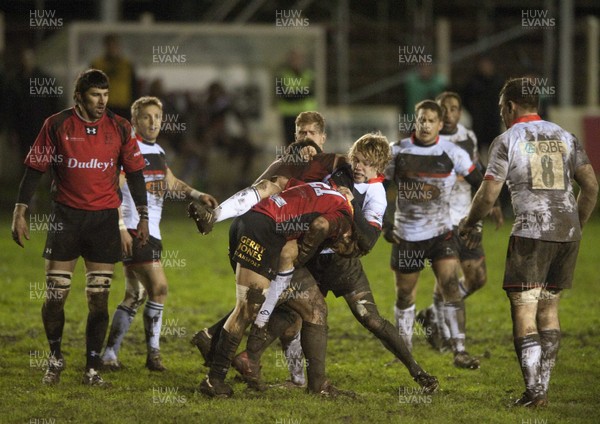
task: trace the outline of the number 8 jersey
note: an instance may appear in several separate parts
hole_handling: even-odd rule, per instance
[[[512,235],[527,238],[562,242],[575,241],[581,239],[581,232],[576,201],[571,182],[578,167],[589,163],[589,159],[577,138],[554,123],[543,120],[537,115],[526,115],[517,120],[508,130],[496,138],[490,148],[488,165],[485,176],[485,180],[506,181],[511,194],[515,220],[512,230]]]

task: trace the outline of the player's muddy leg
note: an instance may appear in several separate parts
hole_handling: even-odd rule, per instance
[[[327,306],[323,297],[316,284],[312,284],[301,291],[297,292],[298,295],[288,301],[289,306],[295,309],[302,316],[302,328],[300,334],[300,341],[304,355],[307,369],[308,391],[314,393],[320,393],[323,389],[326,378],[325,368],[326,364],[327,336]]]
[[[480,289],[486,284],[487,278],[487,271],[485,257],[482,257],[478,259],[472,259],[461,261],[461,268],[465,278],[459,281],[459,290],[463,299],[469,296],[476,291]]]
[[[266,299],[261,308],[254,323],[258,328],[263,328],[267,322],[277,303],[281,294],[288,288],[293,277],[294,271],[293,261],[297,257],[298,253],[297,244],[295,240],[291,240],[286,243],[281,252],[279,263],[279,270],[276,278],[271,281],[269,290]]]
[[[86,275],[87,279],[86,290],[89,311],[86,329],[86,370],[92,369],[97,370],[101,368],[101,352],[108,326],[109,317],[108,310],[108,299],[114,268],[114,264],[105,264],[86,261]]]
[[[508,292],[508,296],[511,304],[511,313],[513,324],[513,334],[515,350],[518,358],[526,389],[525,393],[516,403],[527,406],[534,402],[545,400],[545,393],[541,380],[541,366],[542,348],[537,326],[537,318],[538,302],[541,291],[540,287],[528,290]]]
[[[122,342],[130,327],[139,307],[145,302],[147,295],[146,291],[129,266],[125,266],[126,291],[124,300],[118,305],[113,316],[106,347],[102,359],[104,368],[116,369],[120,368],[118,361],[118,354]]]
[[[291,327],[280,337],[281,347],[288,369],[290,376],[290,381],[297,386],[304,386],[306,383],[306,379],[304,373],[304,366],[305,362],[301,342],[301,333],[302,321],[298,320],[297,324]]]
[[[50,354],[48,361],[48,367],[42,380],[44,384],[51,385],[59,383],[60,375],[66,364],[61,351],[63,329],[65,321],[64,306],[70,290],[72,274],[76,261],[52,261],[46,260],[45,270],[46,272],[46,296],[41,311],[42,319],[47,339],[49,344]]]
[[[395,270],[396,296],[396,302],[394,310],[395,319],[399,334],[402,338],[408,350],[412,351],[412,337],[415,318],[415,304],[417,283],[420,272],[404,273]]]
[[[300,315],[286,305],[275,308],[266,326],[262,328],[253,325],[248,339],[246,351],[249,358],[253,361],[259,362],[262,355],[266,350],[274,341],[285,333],[291,326],[298,325],[301,320]]]
[[[76,261],[52,261],[46,260],[46,295],[42,309],[42,319],[48,342],[51,356],[58,359],[62,358],[61,346],[63,330],[65,321],[64,308],[71,286],[71,280]]]
[[[372,294],[369,290],[368,292],[353,293],[343,296],[356,319],[368,330],[376,336],[388,350],[394,354],[406,367],[413,378],[424,371],[415,361],[405,341],[391,323],[383,318],[379,313]]]
[[[542,289],[538,303],[537,318],[537,323],[542,351],[540,373],[541,371],[541,382],[545,393],[547,393],[552,370],[556,361],[560,343],[561,336],[560,325],[558,315],[558,308],[560,297],[560,292],[554,292]]]
[[[268,290],[269,280],[258,273],[242,267],[238,264],[236,271],[236,307],[226,322],[217,342],[213,360],[207,377],[201,385],[200,389],[210,396],[230,396],[232,392],[231,388],[223,382],[231,365],[231,362],[240,343],[245,329],[256,317],[260,307],[265,299],[265,295]]]
[[[163,371],[166,369],[162,364],[160,352],[160,338],[164,305],[167,296],[168,288],[167,279],[160,261],[156,261],[151,264],[143,264],[132,267],[135,273],[148,293],[148,299],[143,314],[145,334],[147,347],[147,354],[146,367],[152,371]]]
[[[433,268],[444,299],[443,313],[444,313],[445,322],[449,329],[454,357],[454,365],[460,368],[473,369],[478,369],[480,365],[479,360],[469,355],[465,349],[466,329],[466,314],[464,301],[461,296],[458,286],[458,271],[459,263],[457,258],[444,258],[433,262]]]
[[[452,350],[451,336],[449,328],[446,324],[444,309],[444,299],[440,285],[436,281],[433,297],[433,303],[434,317],[440,339],[437,349],[441,351]]]

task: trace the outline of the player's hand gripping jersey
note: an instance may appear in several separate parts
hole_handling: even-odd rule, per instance
[[[393,159],[385,171],[386,178],[395,182],[398,190],[396,209],[394,217],[394,233],[398,238],[409,241],[416,241],[427,240],[448,232],[452,229],[452,221],[450,215],[451,192],[458,175],[466,176],[474,170],[475,166],[464,150],[450,142],[440,139],[434,144],[427,146],[419,146],[411,137],[402,140],[391,145]]]
[[[573,192],[571,181],[577,168],[590,162],[578,139],[554,123],[542,120],[538,115],[528,115],[520,119],[505,132],[495,139],[490,149],[489,162],[485,178],[497,181],[506,181],[510,191],[515,214],[512,235],[541,240],[563,242],[575,241],[581,239],[581,231],[577,208],[577,202]],[[510,172],[511,179],[505,179]]]
[[[87,122],[77,115],[73,107],[52,116],[46,120],[25,161],[25,165],[45,173],[50,167],[53,173],[53,184],[54,200],[69,207],[85,210],[100,210],[118,208],[121,203],[119,195],[119,176],[121,165],[126,172],[135,172],[144,168],[144,161],[138,147],[134,132],[130,124],[124,119],[108,111],[97,122]]]

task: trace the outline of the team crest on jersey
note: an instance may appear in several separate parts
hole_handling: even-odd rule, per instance
[[[97,127],[90,127],[86,126],[85,128],[87,136],[88,135],[97,135],[98,129]]]
[[[105,145],[106,144],[113,144],[113,134],[109,133],[105,133],[104,136]]]

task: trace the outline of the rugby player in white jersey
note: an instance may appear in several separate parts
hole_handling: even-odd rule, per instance
[[[473,186],[458,175],[451,194],[450,213],[456,242],[458,246],[459,256],[462,273],[459,279],[459,288],[461,296],[464,299],[484,286],[487,280],[487,273],[484,250],[481,243],[472,248],[467,247],[466,240],[459,238],[456,229],[459,222],[468,212],[472,198]],[[473,162],[480,170],[484,169],[479,157],[477,139],[474,132],[459,123],[462,111],[462,101],[458,93],[446,91],[436,97],[436,101],[441,107],[443,111],[443,127],[439,134],[441,140],[448,140],[466,151]],[[443,313],[443,300],[440,295],[434,293],[433,303],[426,309],[419,311],[416,318],[426,331],[425,335],[429,343],[436,349],[444,351],[450,348],[450,336],[448,327],[444,324]],[[490,214],[497,224],[497,228],[504,223],[500,206],[495,206]]]
[[[391,266],[395,273],[396,291],[395,319],[400,333],[407,345],[411,348],[415,311],[416,290],[420,271],[430,265],[436,277],[435,293],[444,300],[442,305],[444,321],[450,330],[450,340],[454,357],[454,363],[458,368],[479,369],[479,360],[469,355],[465,349],[465,309],[458,282],[459,263],[457,246],[453,238],[450,211],[452,189],[458,175],[464,177],[466,181],[478,188],[483,177],[465,151],[449,141],[440,139],[439,132],[443,126],[443,113],[441,107],[432,100],[425,100],[415,105],[416,129],[412,136],[392,144],[392,160],[385,173],[387,179],[393,181],[398,191],[393,228],[386,226],[386,239],[392,242]]]
[[[217,201],[211,195],[199,192],[175,177],[166,162],[164,150],[156,141],[161,129],[162,117],[162,103],[157,97],[140,97],[131,106],[132,123],[138,137],[138,145],[146,164],[143,171],[147,191],[150,238],[147,244],[141,245],[135,237],[135,229],[139,220],[129,188],[122,174],[120,180],[123,197],[123,202],[120,209],[122,218],[119,224],[123,249],[126,286],[125,298],[115,311],[106,347],[102,357],[104,368],[115,370],[120,368],[118,353],[124,337],[129,329],[138,309],[148,297],[143,314],[147,351],[146,367],[152,371],[161,371],[165,369],[161,361],[159,340],[161,331],[163,311],[167,293],[167,279],[162,266],[161,259],[162,245],[159,227],[165,195],[169,193],[175,198],[192,198],[213,207],[217,206]]]
[[[466,237],[476,231],[476,223],[487,214],[496,200],[504,183],[509,186],[515,218],[508,246],[503,287],[510,299],[514,345],[525,384],[525,391],[515,404],[531,407],[546,406],[551,372],[556,361],[561,335],[558,311],[561,290],[571,288],[582,228],[592,214],[598,195],[598,184],[595,173],[581,144],[576,137],[555,124],[541,119],[538,113],[540,87],[527,77],[507,80],[500,92],[499,106],[501,116],[507,130],[495,139],[490,148],[489,161],[484,180],[474,199],[468,215],[459,225],[459,232]],[[573,180],[579,185],[580,191],[576,199],[573,189]]]

